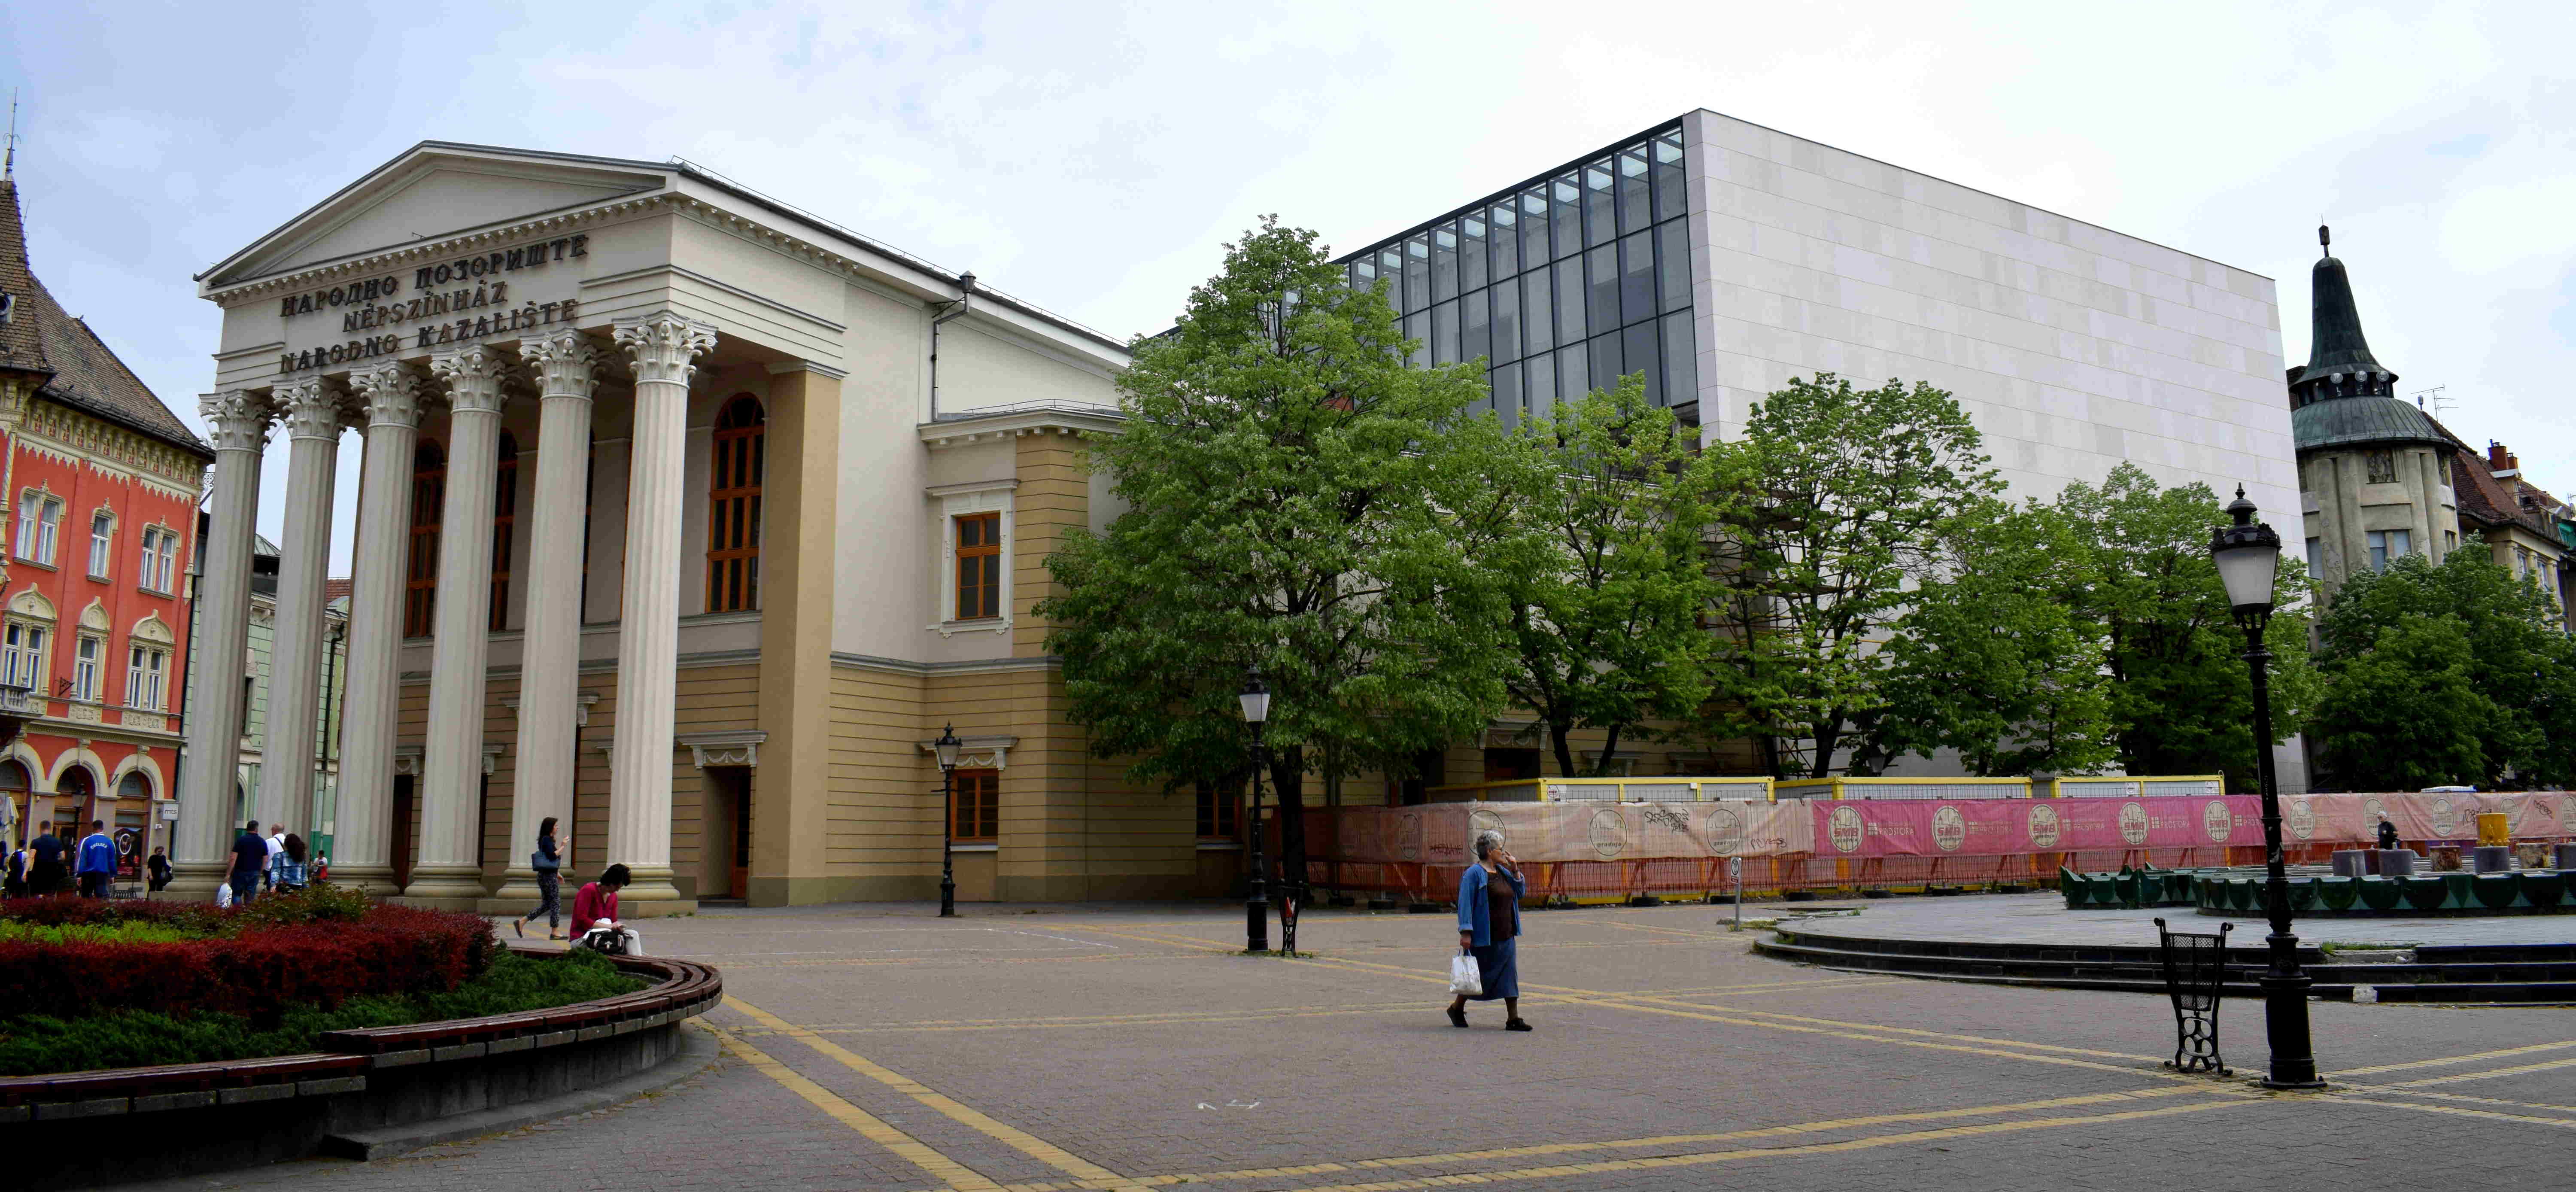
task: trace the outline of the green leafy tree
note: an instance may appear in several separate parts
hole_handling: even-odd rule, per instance
[[[1309,233],[1271,220],[1227,248],[1222,272],[1193,291],[1174,330],[1133,344],[1132,364],[1117,380],[1124,430],[1095,440],[1093,460],[1129,507],[1098,536],[1075,532],[1048,562],[1059,589],[1035,609],[1053,622],[1048,648],[1061,657],[1071,719],[1087,726],[1100,756],[1132,756],[1134,776],[1173,785],[1240,774],[1246,739],[1235,700],[1247,667],[1258,666],[1275,695],[1268,730],[1288,874],[1303,875],[1302,779],[1315,771],[1329,784],[1479,731],[1504,704],[1500,670],[1510,648],[1501,599],[1479,556],[1502,536],[1502,498],[1481,471],[1502,449],[1498,424],[1462,414],[1483,392],[1480,364],[1406,368],[1407,341],[1381,290],[1352,290]]]
[[[1605,774],[1622,738],[1642,731],[1649,721],[1684,718],[1697,709],[1711,689],[1706,663],[1713,639],[1699,619],[1717,590],[1708,573],[1705,538],[1727,485],[1720,472],[1731,451],[1698,452],[1696,432],[1646,400],[1643,374],[1633,374],[1612,391],[1598,391],[1523,424],[1507,467],[1513,536],[1509,549],[1494,555],[1509,611],[1514,656],[1503,680],[1513,703],[1533,712],[1563,775],[1581,775],[1569,738],[1575,730],[1602,729],[1606,740],[1592,773]]]
[[[1911,600],[1910,579],[1932,572],[1963,511],[1981,509],[2002,487],[1981,449],[1981,437],[1950,393],[1895,380],[1865,392],[1829,372],[1773,392],[1753,409],[1740,449],[1756,492],[1730,522],[1717,555],[1722,589],[1716,619],[1728,627],[1715,650],[1718,687],[1729,708],[1716,727],[1726,735],[1750,737],[1779,777],[1826,777],[1850,731],[1880,715],[1897,659],[1876,647]]]
[[[2458,781],[2497,785],[2509,772],[2526,781],[2566,781],[2571,743],[2565,731],[2570,681],[2569,640],[2557,627],[2556,605],[2531,578],[2519,578],[2493,560],[2480,537],[2473,535],[2436,567],[2421,555],[2405,555],[2383,572],[2361,571],[2342,584],[2317,626],[2324,663],[2340,685],[2344,667],[2379,647],[2388,630],[2433,617],[2455,617],[2470,656],[2466,680],[2490,708],[2473,726],[2484,770]],[[2369,782],[2359,774],[2337,775],[2338,783]],[[2336,700],[2337,708],[2352,709],[2350,702]]]
[[[2054,505],[2035,501],[2018,508],[1993,500],[1955,523],[1933,574],[1923,578],[1883,650],[1894,664],[1885,707],[1859,736],[1854,771],[1877,772],[1904,752],[1930,756],[1938,748],[1954,749],[1969,772],[1985,775],[2100,772],[2114,757],[2110,677],[2103,665],[2109,638],[2101,623],[2080,610],[2080,595],[2092,587],[2092,558]]]
[[[2407,616],[2379,628],[2368,647],[2341,659],[2316,713],[2316,743],[2321,766],[2340,785],[2355,789],[2412,790],[2428,786],[2477,783],[2493,769],[2482,742],[2483,730],[2502,711],[2476,688],[2477,659],[2469,623],[2459,616]],[[2346,648],[2361,629],[2347,624],[2343,629]]]
[[[2123,462],[2101,485],[2069,484],[2054,503],[2090,560],[2088,585],[2069,597],[2079,614],[2099,625],[2108,639],[2103,663],[2114,683],[2109,692],[2117,761],[2133,775],[2224,773],[2232,790],[2255,790],[2258,760],[2252,730],[2252,700],[2243,633],[2231,620],[2227,596],[2208,553],[2211,530],[2227,520],[2215,494],[2202,484],[2162,488],[2139,468]],[[2286,555],[2282,560],[2278,602],[2263,639],[2274,660],[2269,685],[2275,744],[2301,731],[2321,685],[2307,648],[2309,586],[2302,565]]]

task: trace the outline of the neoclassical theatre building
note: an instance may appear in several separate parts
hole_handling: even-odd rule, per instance
[[[1122,343],[687,166],[424,142],[219,263],[197,280],[224,315],[215,389],[201,401],[217,454],[201,593],[204,631],[177,850],[188,891],[212,886],[237,826],[220,810],[239,724],[254,512],[263,482],[287,493],[276,598],[275,699],[314,697],[338,452],[362,451],[333,877],[428,904],[522,908],[535,897],[528,860],[541,818],[560,818],[578,876],[621,861],[637,874],[630,914],[731,895],[763,904],[932,896],[940,875],[944,787],[929,744],[951,723],[965,744],[954,800],[961,897],[1020,899],[1171,896],[1222,888],[1234,867],[1189,796],[1128,785],[1066,722],[1030,604],[1043,593],[1045,555],[1066,527],[1106,521],[1079,435],[1111,428]],[[252,817],[307,830],[311,775],[280,769],[252,795]],[[271,748],[294,757],[315,715],[273,708]],[[264,445],[288,437],[288,476],[261,475]]]

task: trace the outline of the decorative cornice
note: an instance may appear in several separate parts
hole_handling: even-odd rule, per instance
[[[956,768],[1006,770],[1008,750],[1019,745],[1017,736],[996,735],[970,736],[959,738],[961,743]],[[937,742],[933,739],[918,742],[922,751],[935,755]]]
[[[562,327],[550,332],[523,337],[519,345],[522,359],[536,374],[543,398],[590,400],[597,383],[599,368],[604,360],[588,337],[569,327]]]
[[[499,354],[494,344],[473,344],[437,353],[431,359],[431,372],[446,383],[452,411],[459,413],[478,412],[499,413],[506,399],[501,386],[510,368],[510,362]]]
[[[956,415],[943,415],[939,420],[916,427],[920,441],[934,450],[975,443],[1047,435],[1078,436],[1121,433],[1125,417],[1113,407],[1068,407],[1042,402],[1030,408],[1007,408]]]
[[[206,295],[225,308],[282,292],[322,287],[336,278],[371,277],[403,268],[407,263],[466,255],[483,246],[516,244],[539,232],[549,235],[619,217],[639,214],[674,203],[677,196],[659,194],[607,202],[593,208],[553,214],[467,234],[419,242],[346,261],[265,277]]]
[[[1061,656],[1044,656],[941,662],[918,662],[834,651],[831,656],[832,665],[848,668],[914,677],[954,674],[1040,672],[1061,669]]]
[[[266,398],[246,390],[230,390],[201,396],[199,410],[211,433],[211,439],[216,451],[263,451],[268,442],[273,412]]]
[[[711,324],[691,319],[667,310],[639,318],[618,320],[613,323],[615,341],[629,354],[637,384],[657,382],[686,385],[695,371],[694,358],[713,349],[717,332]]]
[[[834,380],[845,379],[849,370],[813,361],[802,359],[768,364],[765,370],[772,375],[788,375],[801,372],[808,372]]]
[[[758,746],[766,741],[766,730],[729,730],[698,733],[682,734],[677,737],[677,746],[691,750],[694,767],[702,770],[712,766],[734,766],[757,767]]]

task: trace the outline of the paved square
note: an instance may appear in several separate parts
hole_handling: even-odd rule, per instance
[[[713,911],[649,926],[653,949],[721,965],[728,1003],[701,1022],[720,1033],[726,1058],[692,1081],[616,1109],[368,1165],[318,1160],[158,1185],[181,1188],[414,1189],[1110,1189],[1185,1186],[1300,1192],[1490,1185],[1507,1188],[2135,1189],[2292,1187],[2469,1179],[2486,1188],[2564,1188],[2576,1179],[2576,1015],[2563,1008],[2315,1004],[2316,1048],[2337,1089],[2325,1095],[2266,1095],[2245,1081],[2264,1066],[2259,1004],[2228,1002],[2221,1040],[2240,1080],[2165,1074],[2174,1024],[2160,996],[1992,987],[1824,972],[1754,956],[1714,906],[1531,912],[1521,958],[1531,1034],[1501,1032],[1500,1006],[1471,1006],[1472,1031],[1442,1019],[1450,916],[1311,912],[1300,929],[1310,960],[1241,957],[1239,907],[981,907],[945,923],[919,907],[848,906]]]

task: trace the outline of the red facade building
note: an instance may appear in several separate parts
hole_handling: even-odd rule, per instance
[[[6,544],[0,551],[0,721],[0,793],[11,846],[48,826],[71,839],[102,819],[117,836],[130,875],[153,845],[165,844],[180,742],[188,626],[188,574],[210,449],[116,357],[83,320],[68,315],[30,271],[15,178],[0,175],[0,450],[0,486],[7,494]]]

